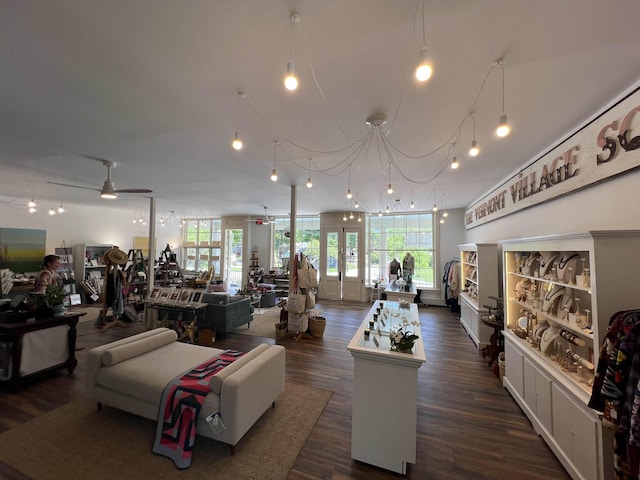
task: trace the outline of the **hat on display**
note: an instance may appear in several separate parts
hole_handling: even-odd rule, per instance
[[[110,263],[115,264],[122,265],[127,263],[128,259],[128,255],[117,247],[115,247],[105,252],[104,256]]]

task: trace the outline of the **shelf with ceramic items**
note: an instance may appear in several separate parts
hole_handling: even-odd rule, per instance
[[[499,258],[497,244],[493,243],[459,245],[460,253],[460,263],[461,281],[463,285],[460,295],[460,321],[477,348],[484,348],[489,344],[493,329],[481,321],[482,317],[488,315],[488,305],[495,305],[500,292]]]
[[[611,433],[602,427],[599,414],[588,407],[593,384],[598,352],[614,312],[638,307],[637,289],[634,279],[640,271],[640,258],[637,254],[640,238],[640,231],[592,231],[584,233],[501,241],[504,271],[505,326],[503,331],[505,348],[505,371],[503,383],[530,420],[535,430],[548,444],[573,478],[600,480],[613,477]]]
[[[78,244],[73,247],[74,262],[73,263],[76,281],[82,288],[78,290],[85,295],[84,302],[88,303],[101,301],[100,297],[104,287],[104,279],[106,275],[106,268],[104,258],[104,254],[114,246],[110,244]]]

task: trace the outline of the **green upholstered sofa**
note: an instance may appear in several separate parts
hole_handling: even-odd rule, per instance
[[[207,304],[204,319],[199,320],[196,326],[200,329],[207,328],[215,328],[215,333],[216,337],[224,337],[227,332],[230,332],[246,324],[249,329],[253,313],[253,309],[250,298],[233,299],[234,297],[225,298],[219,295],[204,294],[202,301]]]

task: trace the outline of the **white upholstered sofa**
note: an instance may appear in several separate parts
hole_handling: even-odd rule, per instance
[[[223,352],[219,349],[177,342],[177,335],[173,330],[158,328],[92,349],[88,352],[87,367],[87,394],[98,402],[98,409],[104,404],[156,421],[164,387],[179,375]],[[285,350],[282,346],[261,344],[217,373],[210,382],[211,391],[206,397],[201,409],[197,425],[197,434],[229,444],[232,454],[237,443],[256,421],[275,401],[284,388]],[[222,432],[215,432],[204,419],[215,412],[219,413],[225,428]]]

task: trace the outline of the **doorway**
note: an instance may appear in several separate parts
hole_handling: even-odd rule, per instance
[[[355,227],[341,227],[337,228],[327,227],[322,229],[322,242],[324,247],[320,258],[321,264],[321,283],[320,288],[322,298],[333,300],[362,301],[364,284],[364,259],[363,228]]]
[[[227,282],[227,291],[232,294],[243,287],[244,273],[243,275],[244,256],[243,243],[244,229],[240,228],[230,228],[225,230],[224,255],[224,277]]]

